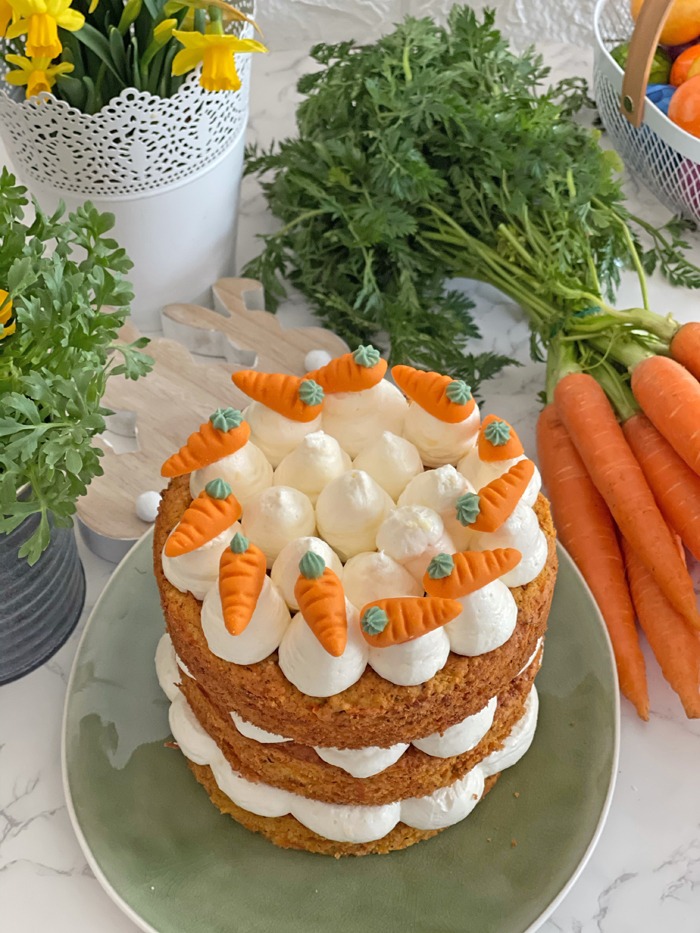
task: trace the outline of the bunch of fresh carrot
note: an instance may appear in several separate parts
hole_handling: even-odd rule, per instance
[[[646,672],[635,619],[643,630],[664,675],[678,695],[688,717],[700,717],[700,615],[684,551],[700,559],[700,323],[678,326],[673,320],[642,311],[586,315],[551,343],[548,361],[547,404],[539,418],[537,440],[542,475],[550,497],[558,534],[588,583],[604,617],[614,649],[621,689],[643,719],[648,719],[649,703]]]

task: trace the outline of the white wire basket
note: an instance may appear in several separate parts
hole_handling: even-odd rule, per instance
[[[673,212],[700,222],[700,139],[688,133],[675,124],[655,105],[644,96],[651,62],[662,26],[671,6],[670,0],[646,0],[644,11],[649,7],[646,30],[640,13],[636,29],[630,13],[628,0],[598,0],[594,16],[595,46],[594,71],[594,94],[602,122],[617,150],[628,168]],[[632,40],[626,72],[612,59],[611,50],[620,44]]]

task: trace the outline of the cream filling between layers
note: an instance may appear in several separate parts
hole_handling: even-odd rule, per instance
[[[278,817],[290,814],[306,827],[323,837],[334,841],[358,844],[377,840],[388,834],[399,822],[420,830],[440,829],[455,824],[467,816],[483,796],[485,778],[515,764],[529,749],[536,729],[538,710],[537,691],[533,687],[526,701],[524,714],[504,742],[503,747],[489,756],[460,780],[429,795],[377,806],[357,806],[319,802],[266,784],[250,782],[232,768],[216,744],[199,723],[184,697],[180,694],[172,701],[169,717],[171,731],[183,754],[196,764],[210,766],[219,789],[236,805],[249,812],[266,817]]]

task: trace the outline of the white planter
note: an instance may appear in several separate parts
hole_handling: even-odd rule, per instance
[[[89,199],[99,210],[115,214],[114,236],[135,264],[128,276],[134,287],[132,322],[146,333],[160,328],[160,308],[171,302],[208,303],[210,283],[235,272],[235,237],[250,83],[250,54],[235,56],[242,86],[238,92],[208,92],[199,86],[199,71],[189,75],[174,97],[165,99],[129,88],[93,115],[84,114],[46,93],[26,101],[11,91],[0,91],[0,130],[19,177],[45,210],[53,210],[60,200],[71,210]],[[252,37],[252,26],[244,24],[237,31],[244,38]],[[252,3],[240,3],[241,8],[252,11]]]

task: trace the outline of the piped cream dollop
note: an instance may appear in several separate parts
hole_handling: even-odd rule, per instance
[[[467,479],[450,463],[437,468],[426,471],[417,476],[408,484],[398,500],[398,506],[420,505],[431,509],[439,514],[457,550],[464,550],[468,548],[471,534],[457,520],[455,504],[458,498],[467,492],[475,491]]]
[[[533,509],[525,505],[521,500],[509,517],[497,531],[489,533],[473,533],[473,548],[480,550],[510,547],[518,549],[522,555],[520,562],[510,571],[501,577],[501,582],[510,587],[523,585],[535,579],[541,571],[546,563],[548,551],[548,543]]]
[[[244,510],[241,522],[244,534],[265,553],[269,569],[281,551],[288,543],[300,537],[313,535],[316,523],[314,509],[308,497],[298,490],[287,486],[271,486],[264,490],[250,501]]]
[[[423,596],[423,587],[408,570],[383,551],[370,551],[357,554],[348,560],[343,569],[343,584],[346,597],[360,610],[368,603],[381,598],[404,596]]]
[[[218,478],[222,479],[230,485],[238,501],[244,506],[257,494],[272,484],[273,472],[271,465],[264,454],[256,445],[249,441],[234,453],[219,460],[203,468],[193,471],[190,477],[190,493],[194,499],[205,487],[208,482]]]
[[[356,457],[367,444],[376,439],[385,431],[398,435],[402,435],[407,406],[406,401],[402,393],[393,385],[384,379],[371,388],[358,392],[326,393],[322,418],[323,430],[337,439],[343,449],[352,457]]]
[[[279,648],[279,665],[286,678],[302,692],[315,697],[327,697],[340,693],[360,679],[366,667],[369,647],[360,631],[358,610],[346,599],[348,630],[347,646],[340,657],[331,656],[321,645],[300,612],[295,615],[285,633]]]
[[[454,544],[445,530],[443,522],[438,513],[428,507],[412,505],[399,507],[389,514],[378,529],[376,537],[376,546],[406,568],[416,579],[421,580],[433,556],[441,552],[451,554],[455,552]]]
[[[457,468],[469,481],[476,491],[502,475],[518,462],[527,458],[524,454],[514,458],[498,461],[485,461],[480,459],[477,446],[474,446],[459,462]],[[534,473],[520,501],[525,505],[530,506],[534,505],[541,488],[541,476],[535,464]]]
[[[320,494],[316,506],[316,517],[319,533],[338,553],[345,560],[361,552],[373,549],[378,528],[394,506],[392,499],[366,472],[358,470],[352,470],[331,481]]]
[[[235,534],[241,531],[241,524],[237,522],[200,547],[190,552],[174,557],[168,557],[163,549],[162,556],[162,568],[166,579],[181,592],[190,592],[199,600],[203,599],[212,585],[218,581],[220,556]]]
[[[513,633],[517,620],[517,605],[508,587],[499,579],[466,596],[458,598],[463,607],[462,613],[444,626],[449,639],[452,651],[463,656],[475,656],[487,653],[505,644]]]
[[[202,607],[201,618],[202,630],[212,653],[226,661],[242,665],[257,663],[265,658],[277,649],[290,622],[290,613],[279,591],[270,578],[266,577],[253,614],[246,628],[239,635],[233,635],[227,630],[224,620],[221,599],[218,585],[212,586],[205,597]]]
[[[278,587],[287,605],[296,611],[299,607],[294,591],[300,573],[299,563],[304,554],[310,550],[322,557],[326,564],[331,569],[342,579],[344,574],[343,566],[337,555],[326,542],[315,536],[304,536],[289,542],[280,552],[271,569],[271,579]]]
[[[410,441],[389,431],[383,431],[380,435],[363,448],[353,462],[354,468],[365,471],[396,501],[408,483],[416,476],[423,473],[423,465],[418,450]]]
[[[480,423],[479,409],[476,404],[471,414],[463,421],[452,424],[439,420],[415,403],[411,401],[406,417],[404,427],[404,437],[413,443],[419,450],[423,463],[430,467],[442,466],[449,463],[456,464],[476,442]]]
[[[284,457],[297,447],[306,436],[321,429],[321,415],[309,422],[299,422],[289,419],[258,402],[252,401],[244,412],[244,416],[251,429],[251,440],[265,455],[273,467],[277,467]]]
[[[320,493],[327,484],[351,468],[351,458],[340,446],[335,438],[320,430],[307,435],[295,449],[284,457],[274,472],[274,484],[290,486],[299,490],[307,495],[311,502],[315,504]]]
[[[369,647],[369,664],[379,676],[397,685],[412,686],[427,682],[440,670],[445,666],[450,652],[450,642],[444,628],[440,628],[407,642],[382,648]]]

